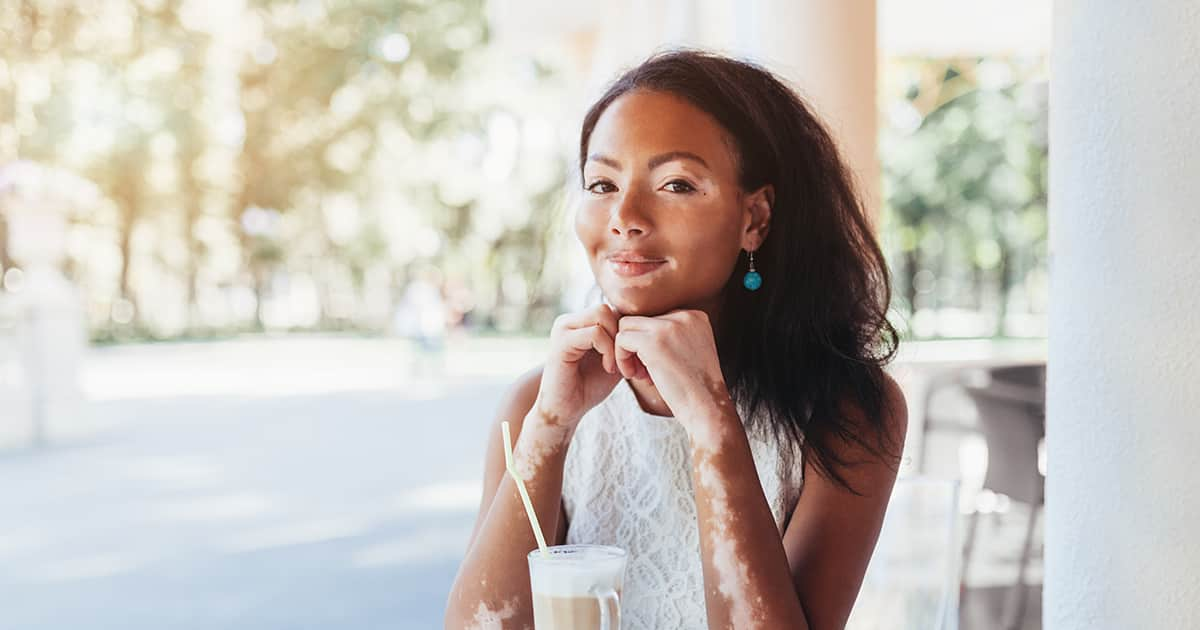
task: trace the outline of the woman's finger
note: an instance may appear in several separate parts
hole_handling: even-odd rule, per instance
[[[607,331],[610,337],[615,337],[619,329],[618,319],[614,311],[607,304],[601,304],[583,311],[560,315],[555,321],[552,333],[576,329],[599,325]]]
[[[649,376],[643,360],[639,357],[639,353],[643,350],[648,339],[648,333],[641,331],[621,330],[614,340],[615,354],[617,366],[623,377],[631,379],[645,378]]]
[[[596,323],[600,324],[608,333],[611,338],[615,338],[619,330],[619,318],[616,312],[607,304],[600,304],[593,310],[596,317]]]
[[[582,359],[589,351],[594,350],[601,355],[603,365],[606,371],[611,373],[615,370],[614,347],[614,342],[605,329],[597,324],[589,327],[568,330],[560,334],[560,352],[564,360],[568,362],[576,362]]]
[[[618,324],[619,332],[624,331],[641,331],[652,330],[653,328],[662,324],[659,320],[653,317],[637,316],[625,316],[620,319]]]

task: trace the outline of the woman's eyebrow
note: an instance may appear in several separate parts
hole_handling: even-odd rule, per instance
[[[666,163],[677,160],[690,160],[698,163],[706,168],[710,168],[705,160],[697,154],[686,151],[672,151],[654,156],[649,159],[647,165],[649,170],[653,170],[658,167]],[[622,168],[621,163],[615,159],[603,154],[595,153],[587,156],[587,161],[595,161],[619,170]]]
[[[697,162],[707,169],[709,167],[705,160],[698,155],[687,151],[672,151],[651,157],[648,163],[648,169],[652,170],[666,163],[677,160],[689,160]]]
[[[618,170],[622,169],[620,162],[615,159],[599,153],[594,153],[587,157],[587,162],[595,161],[606,165]]]

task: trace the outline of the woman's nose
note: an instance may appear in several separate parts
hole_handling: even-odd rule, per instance
[[[611,213],[609,228],[613,235],[620,235],[631,236],[643,234],[650,230],[650,222],[641,207],[641,202],[636,194],[626,192]]]

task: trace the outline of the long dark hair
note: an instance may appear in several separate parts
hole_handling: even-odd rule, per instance
[[[660,91],[681,97],[714,118],[733,139],[742,190],[753,191],[769,183],[774,189],[770,230],[754,258],[765,283],[753,293],[740,286],[749,263],[744,253],[724,287],[714,333],[724,375],[732,397],[748,416],[747,429],[772,432],[786,447],[787,463],[799,452],[828,477],[852,492],[843,471],[856,463],[838,455],[840,444],[857,445],[894,467],[900,453],[883,423],[886,404],[884,365],[894,357],[900,339],[885,314],[892,294],[887,266],[850,173],[829,132],[797,94],[767,70],[753,64],[697,50],[676,50],[657,54],[620,76],[588,111],[582,125],[579,160],[581,176],[591,134],[600,116],[615,99],[634,90]],[[847,405],[854,405],[862,418],[847,418]]]

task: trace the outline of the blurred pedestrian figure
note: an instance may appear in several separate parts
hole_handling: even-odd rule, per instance
[[[29,443],[34,446],[47,446],[53,435],[61,435],[78,428],[79,408],[82,396],[79,380],[79,371],[86,342],[83,308],[76,288],[61,270],[67,253],[68,216],[72,209],[94,201],[99,196],[93,184],[69,172],[27,161],[19,161],[0,166],[0,212],[5,218],[8,244],[6,254],[18,265],[6,270],[0,280],[0,300],[5,310],[15,316],[15,339],[23,375],[23,392],[18,391],[16,398],[28,398],[29,405],[8,404],[7,413],[0,414],[6,422],[23,423],[22,416],[28,415]]]
[[[442,376],[444,369],[444,353],[447,315],[442,286],[442,273],[433,265],[423,265],[416,269],[404,292],[396,311],[393,323],[394,334],[412,341],[413,350],[409,364],[409,379],[436,379]]]

